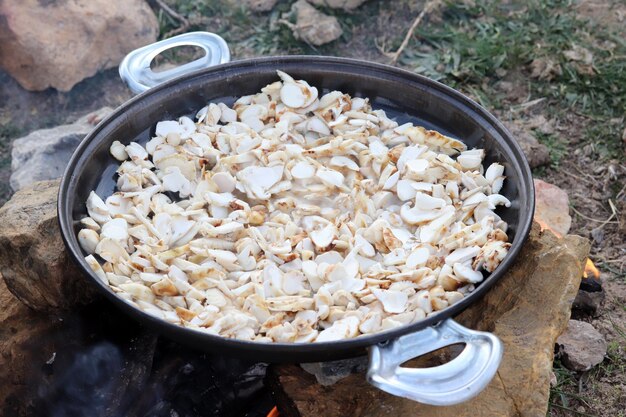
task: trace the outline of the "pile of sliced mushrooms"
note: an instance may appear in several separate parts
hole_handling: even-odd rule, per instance
[[[232,106],[212,103],[198,111],[195,121],[188,117],[158,123],[153,138],[145,144],[113,142],[109,152],[120,162],[116,192],[105,200],[91,191],[78,239],[95,274],[121,298],[146,313],[175,324],[224,337],[263,342],[323,342],[358,337],[416,322],[462,300],[483,278],[483,271],[493,272],[509,250],[506,224],[494,211],[498,205],[510,206],[509,200],[499,193],[504,182],[504,166],[498,163],[483,167],[484,149],[468,149],[460,141],[409,123],[399,125],[380,110],[374,110],[367,99],[332,91],[320,97],[316,88],[279,71],[280,80],[267,86],[258,94],[240,97]]]

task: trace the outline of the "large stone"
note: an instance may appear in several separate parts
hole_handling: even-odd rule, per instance
[[[518,142],[524,153],[528,161],[531,168],[535,168],[540,166],[549,164],[551,162],[549,150],[546,146],[538,142],[538,141],[534,135],[519,124],[514,122],[505,122],[504,124]]]
[[[111,112],[111,108],[105,107],[97,111],[84,116],[74,123],[35,131],[24,137],[14,140],[12,147],[12,156],[10,184],[12,189],[16,191],[37,181],[56,179],[61,177],[74,150],[86,135],[105,117]]]
[[[327,15],[319,11],[305,0],[299,0],[292,5],[292,10],[296,15],[296,23],[292,28],[295,37],[313,45],[319,46],[333,41],[339,38],[342,34],[342,30],[336,17]]]
[[[314,376],[293,365],[274,366],[270,370],[268,379],[275,391],[280,414],[286,417],[297,416],[357,416],[364,417],[386,415],[392,416],[451,417],[474,415],[483,417],[498,416],[545,416],[547,411],[555,340],[567,326],[572,302],[576,294],[589,248],[588,240],[570,235],[558,240],[552,233],[542,233],[536,224],[512,268],[485,296],[462,313],[456,320],[468,327],[495,333],[504,343],[504,357],[496,376],[485,390],[475,398],[465,403],[449,407],[428,406],[390,395],[368,385],[362,373],[353,374],[328,387],[316,383]],[[424,360],[412,362],[423,366]]]
[[[569,198],[566,192],[557,186],[548,183],[542,180],[534,179],[536,203],[534,219],[540,224],[542,228],[547,228],[562,236],[568,233],[572,220],[569,214]]]
[[[36,183],[29,187],[17,192],[0,210],[0,272],[4,277],[7,286],[16,297],[33,309],[47,311],[68,308],[78,304],[89,302],[92,297],[92,288],[77,266],[71,261],[63,243],[58,225],[56,205],[59,181],[45,181]]]
[[[367,0],[308,0],[308,2],[317,6],[321,6],[328,7],[336,9],[342,9],[348,11],[354,10],[363,4]]]
[[[159,30],[158,22],[152,10],[144,0],[2,0],[0,4],[0,65],[27,90],[37,91],[52,87],[62,91],[68,91],[77,83],[101,70],[117,66],[125,55],[132,50],[156,41]]]
[[[570,320],[566,331],[558,338],[557,343],[560,355],[564,365],[569,369],[582,372],[587,371],[603,361],[607,350],[607,344],[602,334],[597,331],[590,323],[576,320]]]

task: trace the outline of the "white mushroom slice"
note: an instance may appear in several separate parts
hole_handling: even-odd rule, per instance
[[[313,117],[307,122],[306,126],[307,130],[318,133],[322,136],[327,136],[331,134],[331,132],[324,120],[319,117]]]
[[[155,135],[165,138],[169,135],[173,133],[180,135],[184,133],[184,129],[179,122],[175,121],[162,121],[157,123],[155,131]]]
[[[408,297],[406,293],[399,291],[384,290],[373,288],[372,292],[378,300],[382,303],[384,310],[388,313],[401,313],[405,311],[408,299]]]
[[[395,173],[388,177],[383,186],[384,191],[385,190],[390,190],[394,188],[398,182],[399,176],[400,176],[399,172],[395,172]]]
[[[381,313],[374,311],[367,313],[365,317],[359,326],[359,331],[364,334],[369,334],[377,332],[381,329],[382,317]]]
[[[398,248],[393,250],[384,256],[383,260],[383,264],[388,266],[393,265],[398,265],[405,264],[407,257],[405,250],[402,248]]]
[[[108,280],[106,276],[105,272],[100,264],[93,255],[89,254],[91,255],[85,256],[85,260],[90,268],[96,275],[100,280],[106,284],[109,284]]]
[[[455,263],[453,266],[453,270],[456,277],[460,280],[464,282],[468,282],[474,284],[482,281],[483,277],[482,273],[478,271],[473,270],[472,268],[465,265],[461,263]]]
[[[86,203],[86,207],[90,217],[94,220],[100,224],[102,224],[110,220],[111,218],[108,208],[104,202],[96,193],[92,191],[90,193]]]
[[[463,151],[457,158],[457,162],[466,170],[473,170],[478,169],[481,165],[482,161],[484,157],[484,150],[480,149],[472,149],[474,150]]]
[[[292,311],[294,312],[303,310],[307,310],[313,307],[315,301],[311,298],[307,298],[299,296],[282,296],[278,297],[271,297],[266,299],[267,306],[270,311]]]
[[[336,236],[336,229],[333,224],[328,224],[328,225],[318,230],[312,231],[309,236],[316,247],[321,248],[326,248],[330,246]]]
[[[135,142],[132,142],[124,148],[128,156],[134,161],[140,161],[148,159],[148,154],[144,147]]]
[[[110,150],[111,155],[116,159],[119,161],[124,161],[129,158],[129,156],[125,149],[125,145],[118,141],[114,141],[111,145]]]
[[[164,171],[168,171],[168,167],[169,168],[177,167],[179,171],[187,180],[192,181],[196,179],[196,169],[194,163],[183,156],[179,154],[173,154],[161,158],[158,162],[155,162],[155,166],[160,170]]]
[[[403,172],[406,164],[408,161],[412,161],[418,159],[424,152],[429,149],[425,146],[416,145],[414,146],[410,146],[405,148],[402,152],[396,164],[397,168],[399,172]]]
[[[110,214],[114,216],[121,215],[129,213],[130,208],[132,205],[132,200],[121,196],[120,194],[113,194],[107,198],[105,203]]]
[[[337,187],[343,187],[344,177],[340,172],[322,167],[320,167],[316,172],[316,176],[322,180],[326,184]]]
[[[455,291],[450,291],[445,293],[445,298],[450,306],[460,301],[465,297],[462,293]]]
[[[85,217],[80,220],[80,221],[83,226],[88,229],[90,229],[96,231],[100,230],[100,227],[97,222],[96,222],[90,217]]]
[[[268,199],[269,197],[267,190],[277,183],[282,177],[284,168],[283,164],[271,167],[261,167],[251,166],[244,169],[237,174],[239,178],[250,190],[253,198]]]
[[[433,220],[441,216],[442,212],[441,210],[429,209],[431,210],[421,210],[417,208],[410,208],[408,203],[401,207],[400,214],[403,221],[411,225],[421,224],[422,223]]]
[[[447,206],[442,209],[442,214],[438,217],[428,224],[421,227],[419,233],[420,241],[426,243],[430,243],[437,239],[443,231],[451,224],[454,219],[456,213],[454,207],[450,206]]]
[[[234,177],[227,172],[218,172],[213,175],[212,179],[218,188],[220,193],[232,193],[235,189],[236,181]]]
[[[448,255],[445,259],[446,264],[452,266],[457,263],[462,263],[464,264],[476,257],[480,251],[480,247],[476,246],[470,246],[472,247],[460,248],[455,250]]]
[[[423,290],[415,294],[415,302],[418,308],[425,312],[427,314],[431,313],[433,310],[429,291]]]
[[[206,299],[206,303],[213,306],[218,307],[224,307],[229,304],[229,300],[219,289],[215,288],[210,288],[205,291]]]
[[[410,160],[406,162],[406,177],[409,179],[422,179],[430,165],[429,161],[424,159],[413,159],[415,160]]]
[[[267,117],[268,111],[266,107],[262,105],[258,104],[251,104],[244,109],[239,115],[242,121],[249,118],[254,118],[258,120],[262,120]],[[248,123],[242,122],[246,125]]]
[[[355,246],[359,246],[359,253],[364,256],[369,257],[373,257],[376,253],[376,252],[373,246],[365,239],[360,235],[358,233],[355,237]]]
[[[415,198],[417,191],[413,185],[416,182],[409,180],[402,180],[404,179],[398,181],[396,185],[397,189],[397,195],[400,200],[405,201],[411,200]]]
[[[294,165],[291,169],[291,174],[293,178],[300,179],[308,179],[314,176],[316,171],[315,167],[304,161],[300,161]]]
[[[492,163],[487,169],[485,172],[484,176],[488,183],[493,184],[494,181],[499,178],[503,176],[504,171],[504,167],[502,164],[498,163]]]
[[[333,156],[330,160],[329,165],[334,166],[341,167],[345,167],[351,170],[355,171],[359,171],[360,168],[359,168],[358,164],[351,159],[347,157],[343,156]]]
[[[162,178],[164,191],[179,192],[184,196],[191,194],[192,188],[191,184],[187,178],[183,175],[178,167],[173,166],[166,168],[164,177]]]
[[[504,205],[505,207],[509,207],[511,206],[511,202],[505,197],[499,194],[492,194],[487,197],[487,199],[492,206]]]
[[[307,291],[305,286],[306,278],[302,272],[296,270],[285,273],[282,278],[282,289],[286,295],[297,295],[301,293],[306,293]]]
[[[304,107],[307,100],[307,96],[306,95],[299,86],[294,83],[286,83],[281,89],[280,93],[281,101],[290,107],[295,108]]]
[[[178,295],[178,290],[173,283],[169,278],[166,277],[158,281],[150,286],[153,293],[158,296],[174,296]]]
[[[99,256],[105,260],[113,263],[117,263],[124,259],[124,260],[129,258],[128,254],[118,241],[108,238],[102,238],[96,246],[95,251]]]
[[[220,120],[223,123],[229,123],[236,122],[237,118],[237,112],[229,107],[222,103],[219,103],[218,106],[221,111],[221,115]]]
[[[93,254],[99,241],[99,236],[97,232],[91,229],[81,229],[78,235],[78,240],[80,245],[83,250],[89,254]]]
[[[176,154],[176,148],[170,145],[164,143],[156,146],[154,151],[152,155],[152,162],[156,165],[164,158],[168,156]]]
[[[424,266],[427,262],[430,256],[430,251],[425,247],[419,247],[411,252],[407,258],[405,263],[406,267],[413,269],[419,267]]]
[[[457,182],[455,181],[448,181],[446,184],[445,188],[446,192],[451,199],[455,200],[459,198],[459,187]]]
[[[491,187],[491,192],[494,193],[499,193],[501,190],[503,186],[504,182],[504,177],[498,177],[492,182]]]
[[[110,239],[115,240],[121,243],[125,242],[129,238],[128,229],[128,225],[126,220],[122,218],[117,218],[109,221],[102,226],[101,237]]]
[[[433,197],[421,192],[417,192],[415,198],[415,203],[414,207],[420,210],[427,210],[438,209],[443,208],[446,204],[445,200],[438,198]]]
[[[133,298],[150,303],[154,303],[155,297],[152,291],[147,287],[142,284],[136,283],[132,283],[120,284],[119,288],[132,296]]]
[[[315,341],[318,342],[327,342],[345,339],[355,337],[358,332],[359,320],[357,317],[351,316],[336,321],[328,328],[319,333]]]

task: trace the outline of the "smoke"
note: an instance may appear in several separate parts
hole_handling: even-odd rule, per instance
[[[115,385],[119,379],[119,375],[123,365],[122,355],[119,349],[111,343],[103,342],[89,348],[85,351],[77,354],[70,366],[59,376],[54,385],[50,387],[48,392],[44,399],[45,406],[49,413],[50,417],[93,417],[106,415],[107,407],[111,400],[111,395]]]

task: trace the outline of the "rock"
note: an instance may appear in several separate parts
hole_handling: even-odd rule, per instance
[[[597,316],[600,308],[605,298],[605,293],[601,288],[599,291],[591,292],[580,289],[578,292],[573,304],[572,308],[579,311],[592,316]]]
[[[67,92],[77,83],[101,70],[117,66],[125,55],[132,50],[155,41],[160,29],[155,15],[145,0],[66,0],[62,1],[48,0],[3,0],[0,4],[0,65],[27,90],[38,91],[51,87]]]
[[[308,0],[308,2],[317,6],[322,6],[337,9],[342,9],[348,11],[354,10],[363,4],[367,0]]]
[[[540,166],[549,164],[551,161],[549,151],[547,147],[539,142],[531,133],[518,124],[513,122],[504,122],[505,125],[519,144],[523,151],[528,161],[531,168],[535,168]]]
[[[607,344],[603,336],[590,324],[586,322],[574,320],[570,320],[566,330],[556,341],[563,364],[570,370],[582,372],[587,371],[603,361],[607,350]]]
[[[249,9],[256,12],[265,12],[270,11],[274,7],[278,0],[244,0],[241,2],[232,2],[238,5],[242,4]]]
[[[11,167],[12,171],[10,182],[11,188],[16,191],[37,181],[56,179],[61,177],[74,150],[86,135],[105,117],[112,112],[111,108],[105,107],[97,111],[84,116],[74,123],[35,131],[24,137],[14,140],[12,147],[12,160]]]
[[[0,210],[0,272],[3,276],[7,286],[14,295],[31,308],[42,311],[49,311],[68,308],[75,305],[89,302],[92,298],[92,288],[83,274],[70,259],[63,243],[58,225],[56,205],[59,181],[45,181],[36,183],[16,193]]]
[[[558,187],[541,180],[535,178],[534,183],[535,189],[536,205],[534,219],[544,228],[548,228],[562,236],[568,233],[572,220],[569,214],[569,199],[567,193]]]
[[[296,24],[291,27],[295,37],[313,45],[319,46],[333,41],[339,38],[342,34],[342,30],[337,19],[333,16],[329,16],[319,11],[312,6],[305,0],[299,0],[292,5],[292,13],[296,13]]]
[[[551,233],[542,233],[535,224],[530,236],[512,268],[485,296],[457,317],[458,321],[471,328],[494,332],[504,343],[504,357],[496,376],[487,388],[475,398],[465,403],[449,407],[428,406],[387,394],[367,384],[364,374],[353,374],[328,387],[316,383],[314,376],[293,365],[276,365],[269,368],[268,381],[274,393],[281,415],[285,417],[298,416],[305,417],[320,416],[331,417],[347,415],[365,417],[385,415],[391,416],[450,417],[473,415],[484,417],[497,416],[526,417],[545,416],[547,412],[555,341],[566,327],[572,302],[578,288],[589,249],[588,241],[580,237],[569,235],[559,240]],[[419,359],[411,364],[423,364]]]

